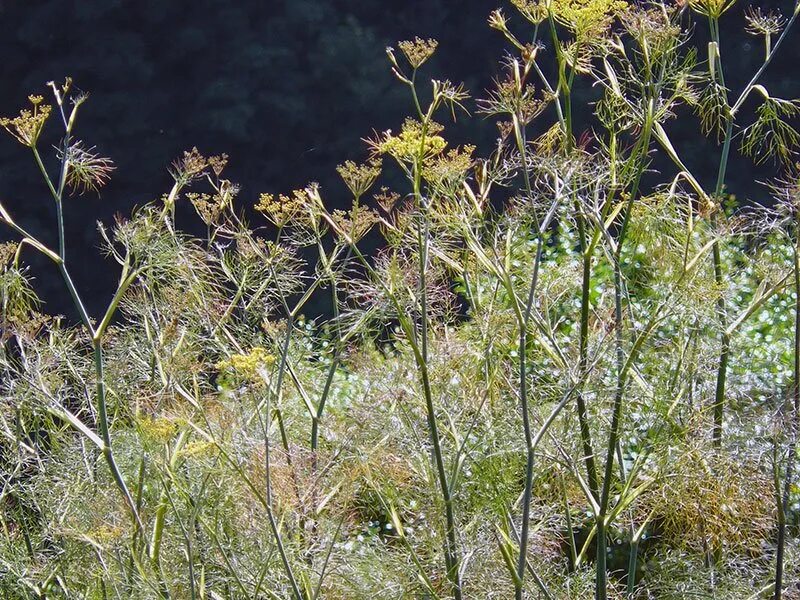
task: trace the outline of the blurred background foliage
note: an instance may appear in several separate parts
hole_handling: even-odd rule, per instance
[[[163,194],[172,183],[166,168],[184,150],[196,145],[204,154],[229,153],[229,177],[242,185],[241,203],[251,205],[261,192],[287,191],[318,180],[330,208],[350,202],[334,166],[348,159],[363,160],[366,151],[361,140],[374,130],[397,129],[410,109],[405,88],[395,83],[384,52],[386,46],[417,35],[439,39],[439,50],[423,74],[464,83],[475,97],[481,97],[498,71],[504,48],[502,36],[486,26],[486,17],[499,3],[495,0],[276,0],[231,2],[227,0],[0,0],[0,56],[4,57],[0,115],[15,115],[29,93],[43,93],[47,81],[72,76],[78,87],[91,93],[90,101],[83,109],[77,137],[115,161],[117,170],[99,198],[89,194],[71,199],[66,211],[66,237],[73,240],[71,261],[76,284],[85,291],[94,315],[105,306],[115,282],[116,269],[109,268],[98,251],[97,220],[107,221]],[[53,209],[32,159],[5,135],[0,144],[0,195],[17,219],[47,240],[55,237]],[[737,70],[725,74],[731,88],[740,89],[762,61],[762,43],[744,32],[743,2],[723,18],[723,53],[745,57]],[[791,34],[764,79],[773,95],[790,98],[797,93],[800,29]],[[28,258],[47,312],[72,316],[70,307],[59,298],[60,283],[52,267],[31,254]],[[478,153],[489,154],[497,133],[493,123],[475,115],[447,128],[452,145],[468,140],[478,144]],[[760,171],[733,159],[728,190],[742,201],[759,201],[770,165]],[[689,166],[706,184],[716,176],[719,152],[712,143],[680,148]],[[697,140],[698,120],[692,117],[672,121],[672,138],[679,147],[683,139]],[[592,89],[577,89],[575,105],[585,111],[576,121],[589,129]],[[775,8],[790,13],[792,1],[769,0],[757,3],[764,9]],[[202,225],[188,212],[179,225],[190,232]],[[520,32],[525,27],[511,6],[503,6]],[[42,147],[57,143],[54,126]],[[694,33],[703,49],[703,24]]]

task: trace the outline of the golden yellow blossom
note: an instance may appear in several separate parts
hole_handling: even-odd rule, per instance
[[[275,357],[264,348],[256,346],[252,348],[248,354],[233,354],[227,359],[219,362],[216,366],[221,370],[230,372],[243,379],[251,381],[257,381],[260,379],[259,374],[260,370],[275,363]]]
[[[422,175],[432,187],[447,195],[456,193],[460,188],[469,170],[473,164],[472,155],[476,147],[472,145],[467,145],[460,149],[455,148],[432,159],[423,167]]]
[[[0,244],[0,270],[4,269],[12,262],[20,245],[14,242],[5,242]]]
[[[398,46],[410,64],[414,69],[418,68],[432,56],[438,46],[438,42],[434,39],[423,40],[417,36],[414,41],[402,41],[398,42]]]
[[[337,165],[337,171],[355,198],[358,198],[369,190],[381,173],[381,161],[378,159],[372,159],[367,163],[359,165],[351,161],[347,161],[342,165]]]
[[[523,16],[534,24],[538,24],[544,21],[547,17],[547,9],[546,2],[541,0],[512,0],[512,3]]]
[[[438,135],[444,128],[435,122],[429,122],[426,131],[422,123],[408,117],[403,125],[400,134],[396,136],[389,131],[385,132],[382,136],[370,143],[375,151],[379,154],[387,154],[402,162],[413,162],[418,159],[425,159],[440,154],[445,148],[447,144],[443,137]]]
[[[174,179],[182,185],[187,185],[196,179],[202,176],[208,166],[208,159],[202,155],[195,146],[189,151],[184,151],[183,157],[173,162],[171,172]]]
[[[138,419],[137,423],[142,436],[158,442],[166,442],[172,437],[177,427],[176,423],[168,418],[159,417],[144,416]]]
[[[338,231],[346,235],[352,241],[357,241],[363,237],[378,221],[378,215],[374,210],[358,204],[354,203],[350,211],[336,210],[331,215]]]
[[[195,440],[189,442],[182,447],[179,452],[180,456],[184,458],[198,458],[206,456],[212,456],[216,453],[217,447],[213,442]]]
[[[576,36],[590,42],[592,37],[602,35],[616,16],[628,8],[628,3],[622,0],[551,0],[550,7],[555,19],[570,29]]]
[[[282,227],[292,224],[301,226],[309,224],[313,218],[314,201],[306,189],[293,191],[291,196],[280,194],[277,198],[271,193],[262,193],[259,198],[259,202],[253,207],[277,226]]]
[[[10,118],[0,118],[0,125],[19,142],[24,145],[30,147],[35,147],[44,125],[52,110],[51,106],[42,104],[43,98],[39,96],[32,95],[28,98],[34,108],[30,109],[22,109],[18,117]]]

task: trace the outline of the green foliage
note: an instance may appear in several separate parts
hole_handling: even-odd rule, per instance
[[[0,247],[1,350],[0,459],[0,592],[8,598],[489,598],[669,598],[780,592],[798,576],[796,441],[800,420],[798,179],[793,171],[772,186],[772,201],[746,211],[727,194],[725,172],[740,107],[753,90],[765,100],[742,137],[749,151],[791,157],[797,140],[789,123],[795,104],[771,98],[755,77],[729,105],[721,58],[712,46],[708,75],[699,75],[682,6],[591,1],[513,3],[533,25],[534,45],[521,43],[498,10],[489,19],[517,51],[479,109],[499,121],[497,147],[451,146],[443,117],[460,115],[469,98],[462,86],[436,79],[423,91],[418,71],[436,51],[437,42],[418,38],[387,51],[394,74],[410,95],[411,113],[397,134],[387,131],[366,141],[373,155],[364,165],[348,160],[338,170],[353,200],[349,211],[330,211],[318,184],[283,194],[262,193],[254,209],[277,230],[271,240],[246,222],[239,207],[239,188],[225,177],[228,158],[189,151],[172,164],[173,187],[162,198],[99,230],[105,251],[120,270],[118,287],[105,314],[92,318],[72,280],[63,223],[66,185],[89,193],[107,182],[113,164],[74,138],[77,109],[87,97],[71,97],[71,81],[50,86],[65,128],[57,179],[40,160],[37,143],[47,117],[38,96],[33,110],[1,122],[15,140],[30,148],[55,204],[59,233],[57,250],[32,234],[0,204],[0,219],[20,240]],[[686,102],[700,112],[702,132],[722,136],[719,181],[707,191],[685,165],[670,139],[670,124]],[[43,314],[24,260],[32,250],[52,261],[82,321],[75,327]],[[590,137],[576,137],[571,94],[580,79],[604,90]],[[174,217],[179,203],[191,203],[207,233],[198,239],[181,232]],[[697,0],[688,6],[708,19],[717,45],[720,17],[733,3]],[[406,188],[369,195],[384,174],[378,155],[390,157]],[[307,321],[303,312],[322,293],[334,309],[328,320]],[[651,155],[662,152],[673,172],[652,173]],[[544,69],[539,44],[551,43],[553,69]],[[369,238],[385,242],[371,255],[364,249]]]

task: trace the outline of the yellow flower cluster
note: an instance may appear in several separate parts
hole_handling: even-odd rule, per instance
[[[380,175],[381,171],[381,161],[374,159],[360,166],[352,161],[347,161],[342,165],[337,165],[337,171],[355,198],[358,198],[368,191]]]
[[[119,539],[124,534],[124,530],[118,526],[106,523],[103,523],[87,532],[86,536],[102,545],[109,544]]]
[[[314,217],[312,211],[314,202],[307,190],[294,190],[291,196],[279,194],[277,198],[272,194],[263,192],[254,208],[279,227],[284,227],[290,224],[299,225],[308,225]]]
[[[616,16],[628,8],[628,3],[623,0],[551,0],[550,7],[555,19],[573,31],[577,37],[588,39],[592,36],[599,36],[606,30]]]
[[[473,164],[472,155],[476,147],[472,145],[467,145],[460,149],[455,148],[436,157],[423,167],[422,176],[436,189],[446,194],[455,193],[459,190],[468,172]]]
[[[188,443],[182,447],[179,454],[184,458],[199,458],[214,455],[217,449],[216,445],[212,442],[195,440]]]
[[[335,224],[338,231],[347,235],[351,241],[359,241],[378,221],[378,214],[373,210],[355,203],[350,211],[334,210],[332,214],[332,219]]]
[[[148,416],[144,416],[136,421],[141,432],[142,436],[158,442],[166,442],[172,437],[176,429],[176,423],[170,419],[162,417],[158,418]]]
[[[523,16],[534,24],[538,24],[544,21],[547,17],[547,4],[541,0],[512,0],[512,3]],[[505,30],[505,20],[501,18],[501,15],[494,15],[492,26],[501,30]],[[502,29],[500,26],[502,23]]]
[[[11,263],[15,256],[19,246],[16,242],[5,242],[0,244],[0,270],[4,270]]]
[[[616,15],[628,8],[628,3],[623,0],[512,0],[512,3],[525,18],[534,23],[538,24],[545,20],[549,13],[559,22],[570,29],[576,36],[588,39],[594,35],[601,35]],[[495,16],[490,22],[494,28],[504,28],[504,21],[500,20]]]
[[[196,179],[202,176],[208,166],[208,159],[202,155],[195,146],[189,151],[184,151],[182,158],[178,159],[173,162],[171,172],[174,179],[183,185],[187,185]]]
[[[275,357],[262,347],[253,347],[249,353],[245,354],[234,354],[228,359],[219,362],[216,366],[221,370],[231,372],[241,378],[250,381],[255,381],[259,380],[259,371],[263,368],[272,365],[275,361]]]
[[[439,43],[434,39],[423,40],[417,36],[414,41],[401,41],[397,43],[399,48],[413,68],[417,69],[433,55]]]
[[[34,107],[31,109],[25,109],[21,110],[20,115],[13,118],[0,118],[0,125],[20,143],[31,148],[35,146],[46,121],[52,110],[51,106],[42,104],[43,99],[42,96],[31,95],[28,99]]]
[[[444,130],[442,126],[434,122],[428,123],[426,132],[423,124],[409,117],[403,124],[400,134],[395,136],[389,130],[378,140],[371,144],[378,154],[387,154],[402,162],[411,162],[419,158],[425,159],[440,154],[445,148],[448,142],[437,134]]]

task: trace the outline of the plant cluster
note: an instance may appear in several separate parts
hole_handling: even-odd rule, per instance
[[[54,107],[31,95],[32,108],[0,124],[33,155],[54,202],[59,239],[52,247],[12,218],[11,204],[0,203],[0,220],[17,238],[0,246],[0,455],[0,592],[4,598],[350,599],[355,598],[574,598],[795,597],[800,576],[800,491],[796,478],[800,408],[800,176],[793,162],[800,138],[793,124],[797,103],[770,95],[762,77],[797,17],[750,11],[747,30],[766,39],[764,62],[742,91],[726,87],[720,21],[736,0],[640,3],[617,0],[514,0],[521,24],[496,9],[488,19],[511,46],[494,87],[475,103],[480,114],[498,121],[495,147],[452,146],[444,121],[466,115],[470,98],[463,86],[438,78],[423,87],[418,80],[438,42],[417,38],[386,50],[391,68],[410,96],[411,114],[397,131],[378,132],[365,141],[369,155],[363,165],[349,160],[339,167],[349,210],[330,210],[317,183],[286,194],[262,193],[252,207],[273,233],[248,225],[237,185],[226,178],[227,155],[207,157],[194,147],[171,165],[174,186],[160,199],[99,229],[106,253],[120,268],[119,283],[103,316],[91,317],[70,275],[63,222],[70,195],[98,190],[110,178],[114,164],[76,138],[77,113],[88,97],[73,94],[72,82],[50,83]],[[711,190],[688,168],[670,134],[671,123],[698,113],[701,131],[719,141],[719,171]],[[55,264],[81,321],[75,327],[42,312],[23,255],[37,251]],[[727,186],[727,166],[735,144],[755,161],[775,160],[777,174],[759,204],[737,206]],[[38,151],[41,130],[52,119],[63,125],[58,174],[47,171]],[[583,84],[598,90],[592,123],[576,123],[572,94]],[[176,204],[189,201],[207,230],[205,237],[190,237],[176,226]],[[706,24],[711,33],[706,60],[692,44],[691,27]],[[330,318],[306,319],[309,303],[323,294],[330,298]],[[397,169],[405,188],[376,190],[385,169]],[[655,156],[666,158],[668,168],[655,172]],[[757,103],[751,118],[742,113],[747,101]]]

